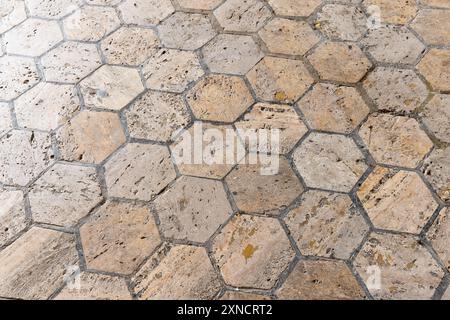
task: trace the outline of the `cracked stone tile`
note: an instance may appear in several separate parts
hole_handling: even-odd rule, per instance
[[[75,87],[71,85],[64,85],[41,82],[21,96],[13,103],[18,124],[21,127],[48,131],[56,129],[60,125],[65,123],[75,115],[80,109],[80,102]]]
[[[2,100],[12,100],[36,84],[39,80],[39,75],[35,63],[31,58],[27,58],[7,56],[0,57],[0,96]]]
[[[65,16],[79,8],[83,4],[82,0],[56,0],[52,1],[44,0],[24,0],[30,13],[32,17],[33,16],[50,19],[59,19]]]
[[[9,107],[7,103],[1,103],[0,101],[0,137],[11,129],[12,129],[12,124],[11,113]]]
[[[134,138],[141,139],[145,139],[164,142],[170,141],[176,131],[181,129],[188,125],[191,119],[186,106],[182,97],[176,94],[153,91],[148,91],[137,99],[125,113],[129,134]]]
[[[424,5],[441,8],[450,8],[450,2],[449,4],[448,0],[420,0],[420,3]]]
[[[208,16],[201,14],[177,12],[161,23],[158,27],[159,35],[162,42],[165,46],[169,48],[189,50],[195,50],[201,47],[213,38],[217,34],[213,27]]]
[[[406,0],[399,0],[395,1],[387,0],[364,0],[363,4],[366,9],[375,8],[381,13],[381,22],[388,24],[398,24],[402,25],[406,24],[417,15],[418,7],[416,1]]]
[[[0,252],[0,260],[2,263],[0,266],[0,295],[4,297],[26,299],[47,299],[50,295],[64,284],[66,269],[69,266],[77,265],[78,257],[75,238],[73,235],[52,230],[33,227],[12,244]]]
[[[159,40],[156,34],[153,30],[136,27],[122,27],[101,41],[101,49],[108,63],[112,64],[133,65],[138,65],[142,63],[155,52],[159,49]]]
[[[213,245],[212,252],[217,264],[226,283],[236,287],[250,287],[264,289],[270,289],[274,286],[280,275],[288,266],[293,259],[295,254],[285,233],[278,221],[272,218],[242,215],[238,215],[231,220],[213,241]]]
[[[156,90],[168,91],[180,93],[184,91],[189,85],[197,80],[204,75],[204,73],[196,53],[192,52],[163,48],[153,54],[144,64],[142,69],[143,75],[146,80],[146,84],[148,88]]]
[[[303,55],[313,47],[320,39],[315,33],[306,21],[300,21],[281,18],[273,18],[265,27],[260,30],[258,34],[271,52],[275,53],[291,55]]]
[[[254,90],[258,98],[268,101],[291,103],[299,99],[307,90],[314,81],[308,70],[303,62],[299,60],[294,60],[267,56],[262,60],[246,75]]]
[[[51,139],[48,134],[40,132],[12,130],[0,139],[0,169],[0,182],[7,184],[15,184],[24,186],[46,169],[50,165],[53,160],[54,156],[51,144]]]
[[[412,112],[422,104],[426,99],[428,95],[428,90],[426,86],[413,70],[379,67],[372,71],[363,82],[363,87],[373,101],[377,106],[379,110],[383,110],[399,112]]]
[[[271,6],[277,15],[288,16],[307,16],[311,15],[316,8],[321,4],[322,0],[305,0],[301,1],[295,0],[268,0],[269,5]]]
[[[135,24],[143,26],[152,26],[157,24],[173,13],[175,11],[173,6],[170,0],[126,0],[118,6],[119,10],[125,23],[130,24]]]
[[[349,259],[352,253],[361,243],[369,228],[364,219],[348,195],[317,191],[309,191],[302,195],[300,205],[291,211],[286,218],[286,223],[299,248],[303,255],[314,256],[329,257],[343,259]]]
[[[449,46],[450,44],[450,32],[448,31],[450,28],[450,13],[448,10],[430,9],[423,9],[419,13],[410,26],[425,40],[426,43],[430,45]]]
[[[115,29],[120,26],[120,21],[114,8],[109,7],[89,6],[84,6],[63,20],[63,28],[68,40],[91,41],[97,41],[102,39],[106,35]]]
[[[381,283],[380,289],[369,285],[369,291],[375,299],[400,299],[415,300],[430,299],[433,295],[436,288],[439,284],[444,274],[441,268],[424,246],[420,244],[420,240],[414,236],[391,234],[377,234],[373,233],[369,238],[357,256],[354,262],[355,267],[367,285],[373,278],[373,270],[380,269]]]
[[[344,192],[349,192],[368,168],[363,155],[351,138],[347,136],[318,133],[312,133],[295,151],[293,155],[293,160],[300,174],[303,178],[307,186],[311,187]]]
[[[170,182],[176,178],[176,173],[174,169],[168,149],[164,146],[158,145],[129,143],[112,157],[108,161],[105,165],[105,178],[109,196],[118,197],[148,201],[155,195],[162,191]]]
[[[60,45],[42,57],[41,62],[46,81],[52,81],[72,83],[76,83],[83,78],[96,69],[102,64],[99,53],[95,45],[77,42],[72,42],[64,42]]]
[[[310,62],[317,71],[321,79],[335,81],[350,83],[355,83],[362,79],[372,65],[360,48],[354,44],[337,42],[325,42],[318,47],[308,58]]]
[[[109,155],[125,142],[125,136],[118,115],[113,113],[101,112],[83,111],[58,130],[56,135],[57,143],[60,153],[61,159],[69,161],[77,161],[91,163],[99,163],[106,159]]]
[[[72,226],[89,213],[102,199],[102,193],[95,168],[91,167],[85,167],[61,164],[58,163],[45,173],[30,187],[29,198],[33,220],[37,222],[65,226]]]
[[[313,89],[306,94],[298,103],[298,106],[301,110],[310,126],[314,129],[326,131],[330,131],[342,133],[351,133],[366,117],[370,111],[369,107],[366,104],[359,93],[355,88],[330,84],[324,84],[320,83],[315,85]]]
[[[373,157],[377,162],[386,164],[412,168],[416,167],[433,146],[432,142],[421,128],[419,124],[416,120],[411,118],[386,114],[376,114],[370,116],[360,129],[359,134],[368,148]]]
[[[413,64],[425,50],[425,47],[408,28],[401,26],[386,25],[370,30],[361,43],[367,50],[377,61],[382,62],[396,64],[396,63],[409,64]]]
[[[4,0],[2,3],[2,7],[0,13],[0,34],[10,29],[24,21],[27,17],[25,5],[24,1],[18,0]]]
[[[183,176],[169,189],[158,197],[154,202],[155,209],[158,215],[162,232],[165,237],[180,240],[186,240],[198,242],[206,242],[213,234],[229,217],[233,212],[224,189],[222,182],[192,177]]]
[[[450,64],[450,50],[438,49],[431,49],[425,56],[419,64],[418,67],[419,72],[424,76],[429,83],[430,83],[434,90],[445,91],[450,91],[450,68],[448,67]]]
[[[93,215],[89,219],[80,229],[81,242],[83,247],[87,266],[90,269],[126,274],[132,273],[144,260],[151,252],[157,248],[161,241],[157,227],[152,215],[147,207],[143,205],[110,201],[106,203]]]
[[[119,110],[123,108],[141,93],[144,89],[138,70],[130,68],[115,66],[103,65],[91,75],[80,82],[80,89],[83,96],[86,107],[91,108],[100,108],[112,110]]]
[[[450,95],[444,95],[436,94],[420,112],[420,116],[425,124],[439,140],[450,143],[450,125],[449,127],[450,119]]]
[[[445,201],[450,202],[450,147],[447,147],[443,149],[434,149],[430,155],[425,159],[422,169],[426,179],[430,182],[432,186],[442,200]]]
[[[381,167],[376,167],[359,189],[357,195],[375,227],[388,230],[406,232],[418,234],[423,228],[438,207],[432,195],[418,174],[413,172],[395,170]]]
[[[252,301],[259,300],[270,300],[272,299],[268,296],[263,295],[237,291],[226,291],[219,300],[254,300]]]
[[[186,98],[195,116],[202,120],[233,122],[249,107],[253,104],[254,100],[245,83],[242,79],[236,76],[216,75],[210,75],[197,83],[195,87],[191,89]]]
[[[446,267],[450,269],[450,252],[448,244],[450,239],[450,223],[449,219],[450,213],[450,208],[443,208],[440,212],[437,218],[434,222],[427,234],[427,237],[431,243],[432,246],[437,253],[440,259],[442,260]]]
[[[224,31],[247,32],[257,32],[272,16],[270,9],[260,0],[248,0],[244,1],[240,0],[226,0],[221,6],[214,10],[214,15],[220,24],[224,29]]]
[[[217,7],[217,6],[223,2],[223,0],[177,0],[178,4],[183,8],[189,9],[206,10],[212,10]]]
[[[143,300],[178,300],[182,299],[193,300],[209,300],[215,297],[221,286],[219,279],[204,248],[185,245],[164,245],[151,257],[131,280],[135,292],[138,299]]]
[[[80,275],[80,288],[73,288],[73,289],[66,287],[57,294],[54,300],[131,300],[131,296],[126,283],[125,279],[113,276],[98,274],[87,272],[82,272]]]
[[[299,261],[281,288],[277,290],[276,295],[281,299],[289,300],[293,299],[310,300],[360,300],[366,298],[365,294],[347,265],[341,261],[321,261],[323,260],[313,261],[307,260],[305,261]]]
[[[25,204],[24,196],[22,191],[10,188],[0,188],[0,247],[1,247],[10,241],[26,228],[28,224],[24,206]]]
[[[264,130],[279,130],[279,154],[285,154],[290,152],[295,145],[306,133],[308,129],[296,112],[291,106],[285,105],[261,103],[257,103],[252,108],[244,117],[243,119],[235,123],[235,125],[243,140],[245,140],[250,152],[262,152],[266,153],[274,151],[268,143],[257,143],[261,134],[267,138],[270,134]],[[245,139],[247,133],[252,133],[256,134],[255,139]]]

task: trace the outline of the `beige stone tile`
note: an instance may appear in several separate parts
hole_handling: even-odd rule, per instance
[[[321,0],[306,0],[302,1],[294,0],[268,0],[269,5],[271,6],[277,15],[290,16],[307,16],[311,15],[316,8],[321,4]]]
[[[5,0],[2,4],[2,9],[0,21],[0,34],[8,30],[24,21],[27,17],[25,5],[24,1],[18,0]]]
[[[450,32],[448,31],[450,28],[450,13],[448,10],[428,9],[423,9],[419,13],[410,26],[425,40],[425,42],[430,45],[435,45],[446,46],[450,45]]]
[[[130,24],[135,24],[143,26],[149,26],[156,25],[174,12],[174,8],[170,0],[124,0],[118,7],[119,10],[125,23]]]
[[[450,125],[449,127],[450,119],[450,95],[444,95],[436,94],[421,111],[420,114],[422,120],[425,124],[438,139],[445,142],[450,143]]]
[[[449,0],[420,0],[420,3],[424,5],[436,7],[441,8],[450,8],[450,3],[447,1]]]
[[[448,287],[446,291],[444,293],[441,299],[442,300],[450,300],[450,287]]]
[[[0,247],[6,244],[27,227],[27,218],[24,207],[25,203],[24,196],[22,191],[10,188],[0,188]]]
[[[176,0],[181,7],[184,8],[188,9],[207,10],[212,10],[222,3],[224,1],[222,0]]]
[[[449,218],[450,212],[450,208],[443,208],[440,212],[438,217],[434,222],[427,234],[427,237],[431,243],[432,246],[437,253],[440,258],[447,268],[450,268],[450,250],[448,245],[450,238],[450,223]]]
[[[112,6],[116,5],[122,1],[120,0],[84,0],[87,4],[98,5]]]
[[[376,8],[380,11],[381,15],[381,23],[394,24],[405,24],[415,17],[418,10],[417,6],[416,1],[404,0],[393,1],[389,0],[364,0],[363,4],[366,10],[372,6]]]
[[[425,56],[419,64],[418,67],[419,72],[422,74],[431,85],[434,90],[441,91],[450,91],[450,68],[447,67],[450,65],[450,50],[438,49],[431,49]]]
[[[226,291],[219,300],[254,300],[252,301],[259,300],[270,300],[272,299],[268,296],[263,295],[237,291]]]
[[[56,0],[52,1],[44,0],[24,0],[30,13],[33,16],[50,19],[59,19],[67,15],[77,9],[84,2],[81,0]]]
[[[422,169],[426,179],[429,181],[440,198],[444,201],[450,202],[450,147],[446,147],[443,149],[435,149],[425,160]]]
[[[11,114],[10,109],[7,103],[0,103],[0,137],[11,129],[12,129]]]
[[[15,98],[36,84],[39,80],[39,75],[35,63],[31,58],[27,58],[8,56],[0,57],[0,70],[3,70],[0,74],[0,96],[2,100],[10,100]]]

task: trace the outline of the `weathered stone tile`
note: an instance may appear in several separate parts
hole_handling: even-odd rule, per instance
[[[434,222],[427,234],[427,237],[431,243],[432,246],[436,252],[447,268],[450,268],[450,250],[448,245],[450,238],[450,223],[449,219],[450,213],[450,208],[443,208]]]
[[[231,220],[214,240],[213,245],[213,254],[224,279],[227,284],[238,287],[250,287],[264,289],[271,289],[275,284],[279,276],[288,266],[294,257],[295,253],[291,246],[287,237],[281,226],[277,220],[272,218],[242,215],[238,215]]]
[[[83,1],[81,0],[55,0],[51,1],[45,0],[25,0],[28,9],[31,15],[32,16],[50,19],[59,19],[67,15],[77,9],[82,5]]]
[[[145,90],[137,69],[115,66],[104,65],[97,70],[91,75],[80,82],[80,89],[83,96],[85,105],[89,108],[100,108],[114,110],[119,110],[123,108],[141,93]]]
[[[224,28],[224,31],[247,32],[257,32],[272,16],[270,9],[260,0],[249,0],[245,1],[237,0],[227,0],[213,12],[220,25]]]
[[[277,15],[290,16],[307,16],[311,15],[316,8],[321,4],[321,0],[306,0],[302,1],[294,0],[268,0],[269,5],[271,6]]]
[[[291,211],[286,218],[286,223],[298,246],[303,255],[329,257],[344,259],[348,259],[354,250],[359,246],[363,239],[369,228],[361,214],[352,202],[351,198],[347,195],[318,191],[309,191],[302,196],[300,205]]]
[[[27,58],[7,56],[0,57],[0,96],[2,100],[9,100],[13,99],[33,86],[39,81],[39,77],[35,63],[31,58]]]
[[[63,85],[41,82],[21,96],[14,102],[14,107],[18,124],[21,127],[50,131],[55,129],[60,125],[66,123],[80,108],[80,103],[74,86],[70,85]]]
[[[450,125],[449,127],[450,119],[450,95],[444,95],[436,94],[431,100],[425,107],[421,110],[420,115],[422,119],[425,124],[439,140],[450,143]]]
[[[418,66],[418,70],[426,79],[430,83],[434,90],[445,91],[450,91],[450,68],[447,67],[450,65],[450,50],[438,49],[431,49],[425,56],[422,60]]]
[[[207,10],[212,10],[222,3],[224,1],[222,0],[176,0],[181,7],[184,8],[188,9]]]
[[[423,165],[422,170],[426,178],[431,184],[441,199],[444,201],[450,202],[450,147],[447,147],[443,149],[435,149],[425,160]]]
[[[121,0],[84,0],[87,4],[98,5],[110,6],[114,6],[121,2]]]
[[[33,220],[37,222],[65,226],[72,226],[89,213],[102,199],[102,194],[95,168],[60,164],[56,164],[42,176],[30,187],[29,198]]]
[[[104,112],[83,111],[57,131],[57,142],[62,160],[92,163],[100,163],[126,141],[125,136],[119,118],[117,114]]]
[[[198,178],[183,176],[171,187],[154,201],[155,209],[159,217],[162,232],[165,237],[181,240],[188,240],[198,242],[206,242],[212,235],[229,217],[232,213],[232,209],[227,198],[222,182]]]
[[[78,257],[76,247],[75,237],[71,234],[63,233],[51,230],[34,227],[0,253],[0,261],[2,261],[0,268],[0,295],[4,297],[26,299],[46,299],[64,283],[67,267],[73,265],[77,265]]]
[[[54,156],[51,146],[51,140],[49,135],[41,132],[26,131],[12,130],[0,139],[0,169],[0,182],[7,184],[15,184],[24,186],[46,169],[50,164]]]
[[[360,300],[365,298],[365,294],[347,265],[341,261],[307,261],[299,261],[298,263],[281,288],[277,291],[276,295],[281,299],[290,300],[294,299],[309,300]]]
[[[0,34],[8,30],[24,21],[27,17],[24,1],[18,0],[6,0],[2,2],[2,9],[0,17]]]
[[[41,62],[46,81],[52,81],[73,83],[77,82],[99,67],[101,64],[100,56],[95,45],[77,42],[63,42],[63,43],[42,57]]]
[[[125,114],[130,135],[134,138],[151,140],[165,142],[170,141],[176,131],[181,129],[188,125],[190,121],[190,116],[186,106],[181,96],[175,94],[152,91],[148,91],[137,99]]]
[[[246,74],[264,55],[251,36],[223,34],[220,34],[209,43],[202,49],[204,60],[208,67],[212,72],[242,75]]]
[[[449,4],[448,0],[420,0],[420,3],[424,5],[441,8],[450,8],[450,2]]]
[[[372,284],[367,287],[375,299],[406,299],[410,300],[425,299],[430,299],[433,295],[436,288],[439,284],[444,274],[443,271],[424,246],[420,244],[420,240],[414,236],[399,235],[393,234],[378,234],[374,233],[369,238],[357,256],[354,265],[366,284]],[[374,275],[374,270],[379,272],[381,282],[379,288],[372,282]]]
[[[450,13],[448,10],[430,9],[421,10],[413,22],[412,21],[411,27],[423,38],[427,44],[432,45],[437,45],[446,46],[450,45],[450,32],[447,31],[450,29]]]
[[[278,102],[291,103],[299,99],[307,90],[314,81],[312,77],[302,61],[267,56],[256,65],[247,75],[247,77],[256,93],[259,98],[268,101],[274,101]]]
[[[268,296],[263,295],[237,291],[226,291],[219,300],[254,300],[252,301],[259,300],[270,300],[272,299]]]
[[[431,141],[415,119],[399,116],[394,116],[387,114],[376,114],[370,116],[360,129],[359,134],[368,148],[374,158],[377,162],[390,165],[394,165],[412,168],[416,167],[433,146]]]
[[[167,17],[174,12],[174,8],[170,0],[126,0],[118,6],[119,10],[125,23],[130,24],[135,24],[143,26],[150,26],[155,25]]]
[[[308,187],[320,188],[337,191],[349,192],[367,169],[363,155],[351,138],[347,136],[318,133],[312,133],[295,151],[293,155],[293,160],[300,174]]]
[[[125,274],[130,274],[138,267],[151,252],[157,248],[161,241],[156,224],[150,211],[146,206],[134,204],[117,202],[106,202],[80,229],[80,235],[86,261],[87,268],[104,271]]]
[[[7,103],[0,103],[0,137],[11,129],[12,129],[11,114],[9,107]]]
[[[395,1],[387,0],[364,0],[363,5],[365,6],[366,10],[373,7],[380,11],[381,15],[381,23],[392,24],[406,24],[413,19],[416,15],[418,9],[416,1],[406,0],[399,0]]]
[[[168,149],[164,146],[132,143],[127,145],[113,156],[105,165],[105,178],[109,196],[143,200],[148,201],[155,195],[164,189],[176,176]]]
[[[241,78],[233,76],[217,75],[210,75],[199,82],[187,95],[187,100],[195,116],[201,120],[205,120],[229,122],[235,121],[254,101],[245,83]]]
[[[25,204],[23,192],[19,190],[8,188],[0,188],[0,247],[4,245],[15,237],[27,227],[27,218],[24,205]]]
[[[441,300],[445,300],[446,301],[450,300],[450,287],[447,287],[447,289],[444,293],[441,299]]]
[[[305,95],[298,103],[298,105],[310,126],[314,129],[326,131],[330,131],[344,133],[350,133],[362,122],[369,113],[370,110],[358,92],[355,88],[330,84],[316,84],[314,88]]]

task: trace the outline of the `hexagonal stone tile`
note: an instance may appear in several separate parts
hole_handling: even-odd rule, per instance
[[[75,236],[67,233],[63,233],[52,230],[33,227],[12,244],[0,252],[0,259],[2,263],[0,267],[0,296],[21,299],[48,299],[50,295],[64,284],[66,268],[77,264],[78,258]]]
[[[440,258],[443,262],[447,268],[450,268],[450,251],[448,245],[448,241],[450,238],[450,224],[449,220],[450,212],[450,208],[443,208],[440,212],[437,218],[434,222],[427,234],[427,237],[431,243],[432,246],[435,250]]]
[[[147,91],[145,94],[138,98],[126,112],[125,115],[129,132],[131,137],[139,139],[147,139],[157,141],[166,142],[171,140],[174,133],[178,130],[187,126],[191,119],[186,106],[181,96],[176,94],[153,91]]]
[[[423,299],[431,299],[444,274],[441,268],[424,246],[420,244],[420,240],[414,236],[393,234],[378,234],[374,233],[369,238],[355,259],[354,265],[366,284],[371,284],[374,274],[373,272],[374,268],[379,268],[381,279],[381,286],[379,287],[370,285],[368,289],[374,298],[379,299],[406,299],[410,300]]]
[[[201,47],[214,37],[216,33],[211,24],[209,17],[207,15],[178,12],[162,22],[158,27],[159,35],[162,42],[166,47],[171,48],[189,50],[195,50]]]
[[[138,65],[142,63],[158,49],[159,45],[159,40],[154,30],[135,27],[122,27],[101,41],[101,47],[102,50],[107,62],[111,64],[134,65]]]
[[[147,206],[135,204],[118,202],[107,202],[93,215],[89,219],[80,229],[81,242],[84,250],[84,255],[86,260],[87,268],[92,269],[125,274],[131,274],[160,243],[160,238],[156,224]]]
[[[281,226],[277,220],[272,218],[242,215],[238,215],[232,219],[218,235],[214,240],[212,251],[224,279],[227,284],[237,287],[248,287],[264,289],[269,289],[273,287],[278,279],[279,275],[286,269],[294,257],[295,253],[291,246],[287,237]]]
[[[271,6],[277,15],[288,16],[307,16],[311,15],[316,8],[321,4],[321,0],[306,0],[302,1],[294,0],[268,0],[269,5]]]
[[[155,25],[167,17],[174,12],[174,8],[170,0],[126,0],[118,6],[119,10],[125,23],[130,24],[135,24],[143,26],[150,26]]]
[[[83,96],[85,105],[89,108],[101,108],[113,110],[119,110],[123,108],[142,92],[144,89],[138,70],[129,68],[114,66],[104,65],[97,70],[91,75],[80,82],[80,89]]]
[[[109,196],[143,200],[148,201],[155,195],[162,191],[176,176],[167,147],[159,145],[140,144],[132,143],[127,145],[113,156],[105,165],[105,178]]]
[[[95,45],[77,42],[63,42],[63,43],[42,57],[41,62],[44,74],[47,81],[51,81],[73,83],[77,82],[99,67],[101,64],[100,56]]]
[[[413,64],[425,50],[425,47],[408,28],[401,26],[386,25],[378,28],[370,29],[368,33],[362,41],[362,44],[367,50],[377,61],[394,64],[396,63],[409,64]]]
[[[114,276],[112,276],[87,272],[82,272],[79,279],[80,283],[80,289],[76,288],[72,289],[68,287],[63,288],[56,296],[53,300],[131,300],[131,296],[126,283],[125,279]]]
[[[426,99],[428,95],[428,90],[426,86],[420,79],[413,70],[379,67],[372,71],[363,82],[363,86],[369,96],[374,102],[380,110],[384,110],[402,112],[412,112],[422,104]]]
[[[200,119],[214,121],[233,122],[254,102],[253,98],[248,89],[245,83],[241,78],[233,76],[217,75],[210,75],[199,82],[187,95],[187,100],[195,116]]]
[[[226,178],[226,182],[232,194],[238,208],[245,212],[253,212],[279,214],[279,210],[288,206],[303,192],[303,188],[298,179],[292,170],[288,162],[283,156],[276,160],[279,161],[276,174],[264,175],[261,170],[264,165],[261,160],[258,164],[240,164],[234,168],[232,172]]]
[[[278,298],[289,300],[293,299],[308,300],[360,300],[365,298],[365,294],[347,265],[341,261],[321,261],[323,260],[313,261],[306,260],[299,262],[288,277],[283,285],[276,293]]]
[[[450,32],[448,31],[450,28],[450,13],[448,10],[430,9],[421,10],[413,22],[412,21],[411,27],[423,38],[427,44],[431,45],[435,45],[446,46],[450,45]]]
[[[223,0],[177,0],[178,4],[183,8],[189,9],[206,10],[212,10],[217,7],[217,6],[223,2]]]
[[[59,19],[72,12],[79,8],[79,6],[83,3],[82,0],[57,0],[53,1],[39,0],[25,0],[26,4],[31,16],[33,16],[50,19]]]
[[[208,300],[213,298],[219,292],[221,285],[219,279],[204,248],[184,245],[178,245],[174,246],[166,245],[159,249],[144,265],[132,279],[132,284],[136,295],[138,299],[153,300],[163,300],[167,299],[174,300],[184,299],[195,300]]]
[[[49,166],[54,156],[51,144],[51,139],[49,135],[41,132],[12,130],[0,139],[0,169],[0,182],[7,184],[15,184],[23,186],[27,184]]]
[[[126,141],[124,132],[117,114],[104,112],[83,111],[58,130],[56,136],[61,158],[68,161],[76,161],[92,163],[100,163]]]
[[[301,110],[310,126],[314,129],[326,131],[330,131],[344,133],[351,133],[365,118],[369,114],[370,110],[359,93],[355,88],[330,84],[323,84],[321,83],[314,86],[314,88],[310,91],[298,102],[298,106]]]
[[[307,90],[314,80],[302,61],[267,56],[256,65],[247,75],[247,77],[253,88],[258,98],[268,101],[291,103],[299,99]]]
[[[84,6],[63,20],[63,29],[68,40],[93,41],[97,41],[101,39],[106,35],[115,29],[120,26],[120,21],[114,8],[108,7],[88,6]]]
[[[423,165],[422,170],[426,178],[431,184],[441,199],[444,201],[450,202],[450,147],[447,147],[443,149],[435,149],[425,160]]]
[[[428,104],[421,110],[420,115],[423,121],[426,125],[438,139],[445,142],[450,143],[450,126],[448,125],[450,122],[450,95],[438,95],[440,94],[434,96]]]
[[[450,65],[450,50],[438,49],[431,49],[425,56],[419,64],[418,69],[420,72],[432,86],[434,90],[445,91],[450,91],[450,68],[447,67]]]
[[[232,209],[226,195],[222,182],[198,178],[183,176],[169,189],[161,195],[154,201],[155,209],[159,217],[161,230],[165,237],[180,240],[188,240],[198,242],[205,242],[228,218],[232,213]]]
[[[212,72],[242,75],[246,74],[264,55],[251,36],[223,34],[220,34],[209,43],[202,49],[204,60],[208,67]]]
[[[226,291],[219,300],[270,300],[272,299],[268,296],[246,292],[238,291]]]
[[[312,48],[315,44],[319,42],[319,38],[312,29],[307,22],[280,18],[274,18],[263,28],[258,33],[260,37],[264,42],[269,50],[274,53],[293,55],[303,55]]]
[[[2,100],[9,100],[13,99],[36,84],[39,80],[39,77],[35,63],[31,58],[27,58],[7,56],[0,57],[0,74],[0,96]]]
[[[367,169],[363,155],[354,142],[350,137],[339,135],[334,135],[319,133],[312,133],[295,151],[293,155],[293,160],[300,174],[308,187],[319,188],[336,191],[349,192]]]
[[[214,15],[225,31],[246,32],[255,32],[265,24],[272,15],[270,10],[261,0],[249,0],[245,1],[237,0],[227,0],[219,7],[214,11]]]
[[[433,146],[432,142],[421,128],[419,124],[415,119],[387,114],[376,114],[370,116],[360,129],[359,134],[368,148],[373,157],[377,162],[387,164],[413,168],[416,167],[426,154],[430,151]]]
[[[24,21],[27,17],[25,5],[24,1],[16,0],[6,0],[2,2],[2,11],[0,17],[0,34],[8,30]]]
[[[19,190],[8,188],[0,188],[0,247],[2,247],[14,238],[23,230],[28,226],[28,219],[25,212],[25,202],[23,192]]]
[[[299,206],[290,211],[286,218],[286,223],[299,248],[303,255],[328,257],[344,259],[348,259],[354,250],[359,246],[363,239],[369,228],[364,219],[348,195],[339,194],[319,191],[309,191],[302,195],[301,201]]]
[[[447,1],[449,0],[420,0],[420,3],[424,5],[436,7],[441,8],[450,8],[450,3]]]
[[[256,103],[241,121],[234,123],[242,139],[245,140],[250,152],[274,152],[268,143],[258,143],[258,138],[262,135],[268,136],[270,133],[264,130],[279,130],[279,153],[284,154],[289,153],[295,145],[308,130],[306,126],[292,107],[287,105],[260,103]],[[256,140],[246,139],[246,133],[255,133]]]
[[[143,75],[146,80],[147,87],[151,89],[181,93],[192,83],[198,80],[204,73],[196,53],[192,52],[164,48],[154,53],[144,64],[142,69]]]
[[[72,226],[89,213],[102,199],[102,192],[98,180],[95,168],[91,167],[85,167],[61,164],[56,164],[35,182],[31,187],[29,193],[29,198],[33,220],[37,222],[65,226]]]
[[[41,82],[21,96],[14,102],[14,106],[18,125],[22,127],[49,131],[55,129],[62,124],[66,123],[80,108],[80,102],[75,87],[71,85],[63,85]]]
[[[9,106],[7,103],[0,103],[0,137],[11,129],[12,129],[11,114]]]
[[[363,5],[365,6],[366,10],[371,7],[374,7],[381,12],[381,22],[389,24],[405,24],[415,17],[418,10],[418,7],[416,1],[404,0],[393,1],[389,0],[364,0]]]
[[[369,176],[361,186],[357,193],[360,200],[375,227],[382,229],[414,233],[418,234],[423,228],[438,206],[434,200],[432,195],[418,174],[413,172],[395,170],[381,167],[376,167],[374,171]]]
[[[354,44],[335,42],[325,42],[318,47],[308,58],[311,63],[318,73],[321,79],[335,81],[350,83],[355,83],[362,79],[372,65],[360,48]]]

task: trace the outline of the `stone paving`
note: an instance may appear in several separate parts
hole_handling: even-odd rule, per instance
[[[450,299],[450,0],[0,0],[0,299],[367,299]],[[180,164],[175,161],[184,134],[194,136],[200,120],[204,131],[231,132],[228,144],[241,146],[243,154],[234,149],[235,162]],[[241,133],[245,130],[280,129],[280,142],[278,152],[249,142]],[[262,175],[263,163],[247,163],[252,155],[269,154],[277,159],[277,172]],[[210,154],[220,153],[213,143],[205,147]]]

